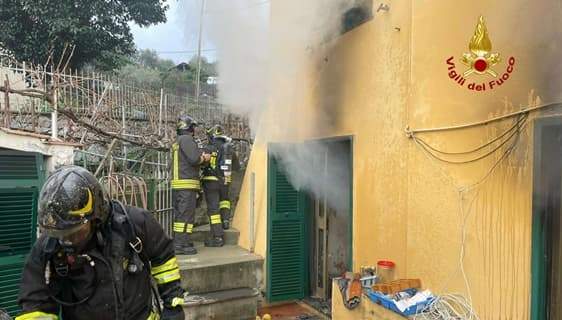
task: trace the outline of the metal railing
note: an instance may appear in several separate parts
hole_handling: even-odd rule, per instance
[[[239,141],[249,141],[251,136],[247,118],[229,113],[214,97],[204,95],[197,101],[196,96],[180,96],[168,93],[163,90],[154,90],[105,74],[66,69],[61,71],[49,66],[39,66],[18,62],[0,57],[0,126],[49,135],[54,139],[82,144],[84,148],[76,151],[75,164],[81,165],[98,174],[112,195],[129,204],[144,207],[151,211],[170,235],[173,217],[172,200],[169,179],[169,154],[165,150],[174,140],[176,120],[181,113],[188,113],[206,125],[221,124],[230,135]],[[241,142],[236,147],[241,160],[249,158],[250,144]],[[137,186],[145,185],[143,190]]]
[[[169,169],[167,155],[160,155],[164,161],[145,161],[134,159],[130,159],[119,157],[112,157],[108,161],[111,163],[107,165],[109,169],[116,167],[115,163],[139,164],[143,164],[145,167],[138,171],[131,170],[127,173],[106,171],[99,180],[112,199],[118,200],[127,205],[139,207],[151,211],[154,216],[163,227],[168,235],[172,236],[173,213],[171,191],[169,177]],[[106,156],[97,153],[80,150],[76,150],[77,154],[101,159]],[[78,163],[88,168],[88,163],[78,161]],[[92,161],[89,162],[95,166],[100,164]],[[83,156],[79,159],[85,159]]]

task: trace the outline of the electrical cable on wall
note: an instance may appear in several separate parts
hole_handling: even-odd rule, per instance
[[[443,131],[448,131],[476,127],[499,121],[506,119],[524,114],[529,114],[532,112],[538,111],[544,109],[558,107],[562,107],[562,102],[559,101],[535,106],[534,107],[522,108],[522,110],[494,117],[489,119],[461,125],[441,127],[432,128],[416,129],[411,129],[408,125],[405,131],[408,137],[412,137],[414,135],[422,133],[438,132]]]
[[[519,120],[515,123],[519,126],[517,136],[510,145],[495,162],[486,173],[484,176],[474,183],[468,186],[457,186],[451,177],[442,172],[457,189],[459,200],[460,215],[462,220],[461,231],[461,245],[459,257],[459,267],[464,280],[468,295],[468,299],[462,304],[469,307],[469,310],[473,310],[472,305],[471,289],[467,275],[464,269],[464,260],[466,241],[466,227],[472,206],[477,196],[472,199],[469,204],[468,210],[465,211],[463,204],[463,196],[469,191],[479,186],[488,179],[495,170],[513,151],[517,145],[522,130],[526,125],[526,121],[519,124]],[[467,318],[456,318],[448,316],[442,311],[443,309],[441,305],[438,304],[434,307],[438,310],[433,314],[433,318],[429,316],[426,318],[416,318],[414,319],[479,319],[474,313],[475,317]],[[420,144],[416,142],[416,143],[422,150],[423,154],[427,156],[430,161],[436,159],[430,156],[426,149]],[[446,288],[449,282],[455,274],[451,274],[449,278],[445,283],[443,290]],[[443,170],[440,166],[439,169]]]
[[[405,130],[408,136],[432,163],[437,164],[437,161],[456,165],[472,163],[489,157],[507,145],[503,152],[481,178],[469,185],[461,186],[448,174],[444,170],[441,166],[437,166],[440,171],[451,183],[458,192],[461,224],[461,246],[459,256],[459,268],[462,275],[468,295],[468,299],[459,294],[451,294],[439,296],[434,302],[427,307],[425,312],[413,318],[422,320],[429,319],[479,319],[472,306],[470,282],[464,268],[464,262],[468,221],[475,201],[478,197],[479,189],[469,202],[466,209],[462,202],[468,192],[481,186],[492,174],[500,164],[504,162],[517,146],[521,135],[527,125],[530,112],[549,107],[562,106],[561,104],[549,104],[538,106],[487,120],[464,125],[429,129]],[[507,129],[492,139],[480,145],[464,151],[446,151],[435,148],[417,135],[423,133],[436,132],[470,128],[483,125],[512,117],[517,117],[514,123]],[[473,156],[464,160],[452,160],[451,157],[464,156]],[[457,272],[455,271],[445,283],[443,291]],[[477,154],[482,150],[491,146],[495,146],[483,154]]]
[[[443,151],[431,146],[421,138],[413,136],[413,138],[421,142],[433,151],[443,154],[448,155],[459,155],[473,153],[479,151],[484,148],[503,138],[505,136],[520,126],[520,124],[528,118],[528,114],[520,115],[516,121],[511,127],[495,138],[485,143],[470,150],[465,151],[453,152]]]
[[[475,162],[483,159],[489,157],[510,141],[511,139],[520,134],[522,128],[528,118],[528,115],[522,115],[517,120],[509,129],[497,137],[471,150],[456,152],[448,152],[440,150],[430,145],[422,139],[412,135],[412,139],[421,146],[424,150],[426,152],[437,160],[451,164],[465,164]],[[463,155],[473,153],[493,144],[495,142],[506,136],[509,132],[509,136],[491,150],[482,155],[466,160],[450,160],[436,154],[437,153],[448,155]]]

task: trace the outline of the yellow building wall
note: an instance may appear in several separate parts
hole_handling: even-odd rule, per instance
[[[309,64],[286,80],[281,69],[272,74],[276,85],[269,107],[262,117],[234,219],[234,226],[241,230],[240,245],[250,249],[250,174],[255,172],[255,251],[265,257],[267,233],[267,143],[297,141],[322,137],[353,135],[353,269],[357,272],[361,265],[374,265],[379,258],[396,261],[396,277],[421,278],[425,287],[437,293],[459,292],[470,298],[481,319],[528,319],[530,309],[531,207],[532,185],[532,120],[547,111],[533,113],[523,131],[514,151],[488,175],[507,148],[502,148],[487,158],[467,164],[447,164],[429,156],[404,132],[407,127],[411,129],[451,126],[480,121],[540,103],[560,102],[560,43],[562,32],[559,1],[485,0],[463,1],[436,0],[432,1],[387,1],[391,10],[374,13],[374,19],[335,39],[323,50],[309,51]],[[492,68],[502,75],[510,56],[515,57],[515,70],[502,86],[483,92],[467,90],[468,83],[492,80],[489,76],[471,75],[463,88],[448,77],[447,59],[453,55],[457,71],[465,71],[459,58],[466,53],[479,15],[485,17],[494,52],[500,53],[502,61]],[[511,118],[482,126],[418,135],[430,144],[446,151],[464,151],[489,141],[509,127],[515,120]],[[272,1],[272,41],[283,38],[283,3]],[[338,319],[357,319],[338,305],[333,305]],[[464,248],[464,262],[461,269],[461,248]],[[465,161],[471,157],[452,158]]]

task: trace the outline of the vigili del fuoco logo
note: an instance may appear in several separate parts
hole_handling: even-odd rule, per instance
[[[449,78],[460,86],[473,91],[487,91],[495,89],[503,85],[510,77],[514,70],[515,64],[515,58],[512,56],[507,59],[507,64],[503,73],[499,74],[496,70],[499,64],[502,60],[500,54],[492,51],[492,45],[484,19],[480,16],[473,36],[469,43],[469,52],[462,55],[461,62],[467,68],[463,71],[460,71],[455,63],[453,55],[446,60]]]

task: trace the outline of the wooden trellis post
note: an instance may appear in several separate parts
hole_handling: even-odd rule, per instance
[[[8,75],[5,75],[5,79],[4,83],[5,91],[4,98],[5,96],[4,111],[4,127],[9,128],[10,128],[11,124],[10,104],[9,97],[10,88],[9,83]]]

